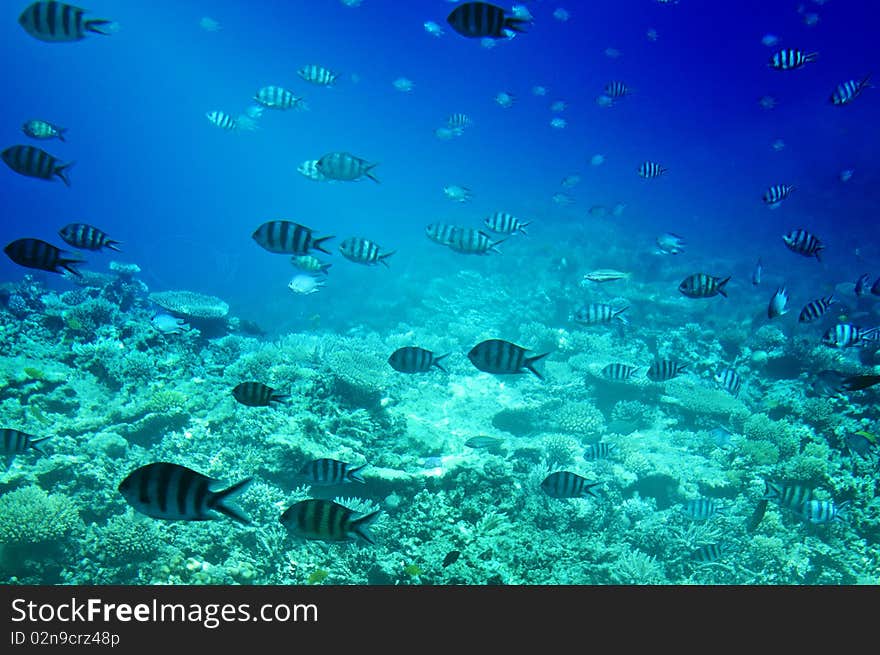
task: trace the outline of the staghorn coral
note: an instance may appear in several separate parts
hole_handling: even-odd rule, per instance
[[[229,307],[227,303],[217,297],[190,291],[172,290],[173,291],[155,292],[149,294],[148,299],[152,302],[166,310],[188,317],[207,319],[222,319],[229,313]]]

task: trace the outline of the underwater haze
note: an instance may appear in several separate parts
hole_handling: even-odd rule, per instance
[[[354,0],[90,3],[86,11],[60,2],[1,0],[0,19],[2,246],[0,271],[0,579],[13,584],[534,584],[877,585],[880,568],[880,394],[880,91],[875,87],[877,9],[865,1],[544,0],[497,6],[479,2]]]

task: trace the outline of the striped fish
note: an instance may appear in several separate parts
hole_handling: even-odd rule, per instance
[[[206,113],[206,116],[209,121],[216,126],[222,129],[230,131],[237,129],[238,125],[236,120],[231,116],[220,110],[217,110]]]
[[[299,109],[308,109],[303,99],[294,95],[291,91],[278,86],[267,86],[259,89],[254,96],[254,100],[262,106],[270,109],[287,110],[292,108]]]
[[[702,521],[707,520],[715,516],[724,512],[725,508],[721,507],[714,499],[701,497],[696,499],[689,500],[685,505],[684,510],[686,515],[693,520]]]
[[[157,462],[140,467],[131,473],[120,483],[118,490],[135,510],[153,518],[172,520],[200,521],[218,519],[218,512],[244,524],[250,524],[250,519],[237,507],[227,503],[231,498],[243,492],[253,479],[247,478],[221,491],[213,490],[220,482],[181,465],[164,462]]]
[[[99,250],[104,247],[115,251],[120,252],[119,248],[115,247],[121,243],[115,240],[110,239],[108,235],[101,230],[91,225],[80,223],[71,223],[59,230],[59,234],[66,243],[74,247],[90,250]]]
[[[453,113],[447,120],[447,127],[451,128],[456,134],[461,134],[465,128],[470,127],[473,123],[470,117],[463,113]]]
[[[306,479],[312,484],[326,486],[336,485],[352,482],[366,483],[359,471],[365,468],[367,464],[355,467],[345,462],[328,458],[319,458],[306,463],[300,470],[299,475]]]
[[[351,237],[343,241],[340,245],[340,250],[341,254],[351,261],[366,265],[374,265],[381,263],[388,267],[386,259],[397,251],[381,252],[380,246],[374,242],[361,237]]]
[[[763,203],[774,206],[787,198],[795,188],[793,185],[778,184],[770,187],[766,190],[762,197]]]
[[[500,253],[497,247],[507,239],[495,241],[486,233],[476,229],[470,228],[456,228],[451,232],[448,247],[458,253],[484,255],[492,251]]]
[[[332,71],[322,66],[315,64],[310,64],[300,68],[297,73],[302,79],[310,83],[321,86],[333,86],[336,82],[339,74]]]
[[[860,81],[853,80],[849,80],[838,85],[829,97],[829,101],[834,105],[842,106],[848,104],[861,94],[864,89],[871,86],[869,82],[871,75],[869,74]]]
[[[655,382],[664,382],[672,379],[684,372],[688,364],[670,360],[655,360],[649,367],[646,374],[649,379]]]
[[[232,391],[233,397],[241,404],[252,407],[262,407],[271,406],[273,402],[283,403],[290,399],[289,395],[285,394],[275,393],[274,389],[262,383],[254,381],[249,381],[238,384]]]
[[[826,313],[834,301],[833,294],[825,298],[821,298],[810,301],[801,310],[798,319],[800,323],[807,323],[812,322],[818,319]]]
[[[604,89],[605,91],[605,95],[611,98],[621,98],[633,93],[632,89],[628,88],[624,82],[620,81],[611,81],[605,85]]]
[[[22,175],[32,177],[49,180],[56,176],[62,180],[66,186],[70,187],[70,182],[67,169],[73,166],[74,162],[63,163],[42,149],[33,146],[23,145],[15,145],[4,150],[0,155],[5,163],[14,171]]]
[[[316,257],[312,255],[295,255],[291,257],[291,264],[301,270],[314,273],[328,274],[328,269],[333,265],[330,263],[326,263],[322,262]]]
[[[31,4],[19,16],[18,22],[28,34],[39,40],[47,42],[71,42],[81,40],[89,33],[109,35],[115,31],[113,21],[101,19],[84,19],[85,10],[65,3],[53,1],[39,1]]]
[[[358,537],[371,544],[376,543],[368,529],[370,524],[377,519],[381,509],[359,517],[349,508],[330,500],[309,499],[296,503],[283,512],[279,521],[292,533],[303,538],[327,541],[346,541]]]
[[[4,428],[0,430],[0,450],[6,462],[7,470],[11,465],[16,455],[22,454],[32,449],[41,455],[46,456],[46,452],[38,445],[52,437],[38,437],[10,428]]]
[[[862,345],[867,342],[877,342],[880,338],[880,328],[876,328],[864,329],[850,324],[842,323],[828,329],[824,334],[822,338],[822,343],[829,347],[844,348]]]
[[[782,237],[785,244],[791,251],[807,257],[815,256],[817,260],[821,261],[820,253],[825,247],[823,243],[814,235],[803,229],[795,229]]]
[[[83,276],[74,266],[84,262],[80,259],[68,257],[66,252],[40,239],[24,238],[12,241],[3,250],[12,261],[22,266],[51,272],[62,273],[63,269],[79,277]]]
[[[638,167],[638,174],[645,179],[655,178],[667,172],[668,169],[655,162],[649,161],[645,161]]]
[[[727,294],[724,288],[731,278],[729,276],[723,279],[703,273],[695,273],[685,278],[680,284],[678,288],[681,293],[690,298],[705,298],[712,297],[719,294],[726,298]]]
[[[694,551],[691,556],[693,560],[703,563],[711,563],[719,560],[729,553],[730,547],[726,544],[717,543],[703,546]]]
[[[451,225],[442,223],[434,223],[426,226],[425,231],[427,237],[435,242],[446,246],[450,245],[457,230],[466,229]]]
[[[818,56],[817,52],[805,53],[801,50],[793,49],[783,49],[773,54],[769,61],[769,66],[777,70],[791,70],[800,68],[808,63],[814,62]]]
[[[735,397],[737,397],[741,390],[743,382],[741,377],[739,375],[733,368],[724,368],[715,375],[715,380],[719,387],[729,392]]]
[[[381,182],[371,171],[378,164],[369,162],[346,152],[333,152],[324,155],[317,162],[317,168],[325,177],[336,180],[353,181],[365,176],[377,183]]]
[[[505,30],[516,33],[524,32],[524,24],[530,23],[530,19],[504,15],[505,11],[500,7],[484,2],[466,2],[455,8],[447,17],[447,23],[460,35],[470,38],[508,38]]]
[[[297,223],[285,220],[276,220],[264,223],[255,230],[252,237],[258,244],[269,252],[281,254],[307,254],[312,248],[328,254],[332,254],[322,246],[323,242],[335,237],[332,236],[314,238],[313,230]]]
[[[774,501],[780,506],[791,510],[796,511],[806,503],[813,499],[814,490],[806,485],[798,482],[794,482],[772,483],[765,480],[765,492],[762,500]]]
[[[521,374],[530,371],[541,380],[545,378],[532,366],[535,362],[547,356],[549,352],[529,357],[525,355],[527,349],[506,341],[498,339],[491,339],[479,343],[469,351],[468,358],[477,369],[484,372],[496,374]]]
[[[588,461],[593,461],[610,457],[616,449],[616,445],[606,442],[598,442],[600,443],[591,444],[587,446],[583,455],[584,459]]]
[[[628,309],[628,305],[618,310],[608,304],[592,303],[588,304],[579,306],[575,311],[572,318],[576,322],[589,325],[607,323],[615,319],[626,325],[629,321],[621,314]]]
[[[497,212],[487,217],[484,221],[485,225],[494,232],[511,235],[520,232],[525,235],[527,233],[525,229],[531,222],[521,222],[517,217],[505,212]]]
[[[848,509],[849,501],[845,501],[839,504],[835,504],[833,500],[819,500],[814,499],[803,502],[798,511],[798,514],[802,520],[815,524],[827,524],[836,520],[844,522],[846,513]]]
[[[61,141],[65,141],[64,134],[68,129],[59,127],[45,121],[35,119],[26,122],[22,126],[23,133],[33,138],[40,139],[46,139],[57,138]]]
[[[579,498],[591,496],[598,498],[599,496],[593,491],[593,487],[599,486],[602,482],[591,483],[584,478],[574,473],[567,471],[559,471],[550,474],[541,482],[541,489],[549,496],[555,498]]]
[[[620,363],[612,363],[605,366],[601,371],[601,375],[608,380],[621,381],[628,381],[639,368]]]
[[[444,358],[448,357],[449,353],[436,357],[432,351],[418,347],[403,347],[394,351],[388,358],[388,362],[396,371],[404,373],[417,373],[428,372],[432,367],[436,367],[444,373],[449,373],[439,362]]]

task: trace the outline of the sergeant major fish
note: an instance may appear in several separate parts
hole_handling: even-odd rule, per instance
[[[322,66],[315,64],[310,64],[300,68],[297,73],[302,79],[310,83],[320,86],[333,86],[336,82],[338,78],[338,74]]]
[[[656,162],[646,161],[639,166],[637,173],[642,177],[646,179],[656,178],[667,172],[669,170]]]
[[[785,244],[790,250],[798,254],[808,257],[815,256],[818,261],[821,261],[820,253],[825,247],[823,243],[814,235],[803,229],[795,229],[782,237]]]
[[[331,500],[315,499],[308,499],[293,504],[283,512],[279,521],[292,533],[303,538],[327,541],[347,541],[358,537],[371,544],[376,543],[368,528],[378,517],[381,510],[376,511],[360,516],[350,509]]]
[[[853,80],[849,80],[838,85],[829,97],[831,104],[838,106],[849,104],[859,96],[864,89],[871,86],[869,82],[871,75],[869,74],[859,81]]]
[[[375,182],[380,183],[379,179],[373,174],[372,169],[379,164],[369,162],[346,152],[331,152],[319,158],[316,167],[327,178],[344,181],[352,181],[367,177]]]
[[[719,505],[714,499],[701,497],[689,500],[685,505],[684,509],[687,516],[692,519],[698,521],[704,521],[724,512],[725,508]]]
[[[715,381],[719,386],[721,388],[727,391],[736,398],[738,396],[741,390],[743,382],[739,374],[732,368],[727,368],[720,370],[715,376]]]
[[[218,512],[247,525],[251,521],[240,509],[228,503],[231,498],[243,492],[253,479],[247,478],[221,491],[212,490],[220,482],[181,465],[164,462],[157,462],[140,467],[128,475],[118,486],[118,490],[126,500],[136,511],[156,519],[197,521],[217,519]]]
[[[70,180],[68,176],[68,169],[73,166],[74,162],[63,163],[59,160],[42,149],[27,145],[16,145],[5,148],[0,156],[10,169],[22,175],[50,181],[56,175],[66,186],[70,187]]]
[[[388,358],[388,362],[396,371],[404,373],[422,373],[430,371],[433,366],[445,373],[449,373],[439,362],[444,358],[448,357],[449,353],[436,357],[432,351],[418,347],[410,346],[400,348],[394,351]]]
[[[617,320],[626,325],[629,321],[621,314],[628,309],[628,305],[618,309],[606,304],[595,303],[591,303],[577,307],[571,319],[576,322],[589,325],[607,323],[613,320]]]
[[[267,86],[259,89],[254,96],[254,100],[264,107],[271,109],[283,110],[294,109],[308,109],[303,99],[294,95],[291,91],[278,86]]]
[[[616,449],[615,444],[604,442],[599,442],[587,446],[583,455],[583,458],[588,461],[592,461],[609,458],[613,454]]]
[[[524,25],[530,23],[528,19],[505,15],[505,11],[500,7],[484,2],[466,2],[455,8],[447,17],[447,22],[458,34],[470,38],[482,38],[489,37],[497,39],[508,38],[508,32],[518,33],[524,32]]]
[[[396,253],[396,251],[381,252],[381,247],[376,243],[361,237],[351,237],[343,241],[339,247],[341,254],[351,261],[362,264],[369,265],[374,265],[381,263],[388,267],[386,259]]]
[[[729,276],[723,279],[703,273],[695,273],[685,278],[680,284],[678,288],[681,293],[690,298],[708,298],[719,294],[726,298],[727,294],[724,288],[731,278]]]
[[[291,397],[286,394],[276,393],[274,389],[262,383],[254,381],[248,381],[238,384],[232,391],[233,397],[241,404],[252,407],[267,407],[272,405],[272,403],[284,403]]]
[[[425,231],[427,237],[431,240],[442,245],[448,246],[452,241],[455,236],[455,232],[464,228],[442,223],[434,223],[426,226]]]
[[[63,269],[78,277],[83,276],[74,266],[84,262],[80,259],[66,256],[70,254],[40,239],[24,238],[10,242],[3,250],[13,262],[26,267],[58,273],[62,273]]]
[[[880,340],[880,328],[874,328],[866,329],[850,324],[845,323],[836,325],[825,332],[822,338],[822,343],[829,347],[844,348],[862,345],[867,342],[875,342]]]
[[[780,204],[784,199],[788,198],[794,189],[793,185],[778,184],[769,187],[762,197],[763,202],[774,208]]]
[[[326,263],[322,262],[316,257],[312,255],[295,255],[291,257],[291,264],[301,270],[313,273],[328,274],[328,269],[333,265],[330,263]]]
[[[605,366],[601,371],[601,375],[606,379],[616,381],[628,381],[639,368],[620,363],[612,363]]]
[[[109,238],[107,234],[101,230],[91,225],[80,223],[71,223],[59,230],[59,234],[66,243],[74,247],[90,250],[99,250],[104,247],[115,251],[120,252],[118,246],[120,242]]]
[[[337,485],[352,482],[365,483],[360,471],[365,468],[367,464],[355,467],[345,462],[329,458],[321,458],[307,462],[299,471],[300,476],[315,485],[328,486]]]
[[[818,57],[818,53],[814,52],[808,53],[795,49],[783,49],[773,54],[770,59],[768,65],[777,70],[792,70],[800,68],[807,64],[815,61]]]
[[[593,488],[603,483],[600,482],[592,483],[577,474],[567,471],[560,471],[549,474],[542,482],[540,487],[549,497],[562,499],[567,498],[599,497],[593,490]]]
[[[496,339],[489,339],[474,346],[468,353],[468,358],[477,369],[484,372],[495,374],[523,374],[528,370],[541,380],[545,379],[534,367],[534,363],[547,356],[549,352],[529,357],[525,355],[527,349],[507,341]]]
[[[90,33],[105,35],[111,35],[117,30],[114,21],[102,19],[84,19],[85,10],[62,2],[50,1],[39,1],[31,4],[20,14],[18,22],[27,33],[36,39],[47,42],[71,42],[83,39]]]
[[[807,323],[815,321],[826,313],[834,301],[833,294],[825,298],[821,298],[810,301],[804,306],[800,312],[798,320],[801,323]]]
[[[303,255],[314,249],[328,254],[332,254],[322,246],[323,242],[335,237],[331,236],[316,238],[313,234],[313,230],[297,223],[285,220],[274,220],[262,224],[252,233],[252,238],[262,247],[271,253]]]
[[[40,139],[45,139],[58,138],[61,142],[65,141],[64,134],[68,129],[62,128],[42,120],[35,119],[27,121],[23,124],[22,129],[23,133],[33,138]]]
[[[298,172],[305,177],[314,181],[323,181],[327,180],[323,173],[317,168],[318,160],[306,160],[297,167],[297,172]]]
[[[648,368],[646,375],[649,380],[656,382],[664,382],[672,379],[684,372],[688,364],[679,362],[672,360],[655,360]]]
[[[507,239],[502,239],[495,241],[487,234],[479,230],[471,228],[455,228],[450,235],[450,240],[447,246],[454,251],[459,253],[466,254],[486,255],[490,252],[502,252],[496,247]]]
[[[527,234],[525,229],[530,223],[529,221],[525,222],[521,221],[516,217],[506,212],[495,212],[484,220],[487,227],[496,233],[507,234],[513,234],[518,233]]]

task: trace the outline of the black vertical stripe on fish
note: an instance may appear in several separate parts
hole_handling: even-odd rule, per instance
[[[243,523],[250,523],[249,519],[237,508],[227,504],[228,500],[243,491],[253,479],[247,478],[221,491],[211,491],[210,486],[217,481],[186,467],[166,462],[155,462],[141,467],[131,472],[119,485],[118,490],[134,509],[153,518],[172,520],[210,520],[218,518],[217,511]]]
[[[524,32],[524,24],[530,23],[529,19],[513,17],[506,17],[503,9],[494,5],[483,2],[466,2],[453,10],[447,17],[447,23],[460,35],[471,38],[479,38],[484,37],[501,38],[505,36],[504,31]]]
[[[118,246],[120,242],[109,238],[107,234],[101,230],[93,226],[86,224],[81,224],[71,223],[59,230],[59,234],[64,241],[73,247],[82,248],[90,250],[99,250],[104,247],[119,252]]]
[[[621,314],[629,308],[627,306],[617,309],[609,305],[597,303],[591,303],[586,305],[582,305],[576,308],[572,317],[576,322],[590,325],[609,322],[616,319],[625,324],[628,324],[627,319]]]
[[[335,237],[331,236],[316,238],[312,229],[291,221],[281,220],[274,220],[262,224],[252,233],[252,238],[262,247],[270,252],[280,254],[293,254],[300,255],[307,254],[312,248],[328,254],[332,254],[322,246],[323,242]]]
[[[814,491],[812,487],[800,482],[788,482],[776,483],[765,481],[765,492],[762,500],[772,500],[784,508],[796,511],[806,502],[812,500],[814,496]]]
[[[492,251],[500,253],[497,247],[507,239],[502,239],[493,242],[491,237],[487,234],[479,230],[471,228],[461,228],[455,227],[449,233],[449,241],[445,245],[458,253],[484,255]]]
[[[371,544],[375,543],[367,527],[378,518],[380,510],[356,517],[353,511],[344,506],[329,500],[309,499],[293,504],[282,513],[280,520],[292,533],[307,539],[315,539],[327,541],[345,541],[359,537]]]
[[[814,235],[803,229],[795,229],[782,237],[784,242],[788,248],[794,252],[807,257],[815,256],[821,262],[820,252],[825,248],[821,241]]]
[[[490,339],[477,344],[468,352],[468,358],[477,369],[487,373],[500,374],[520,374],[525,373],[525,369],[531,372],[541,380],[545,378],[532,366],[535,362],[547,356],[549,352],[530,357],[525,356],[526,349],[507,341],[496,339]]]
[[[22,454],[31,449],[35,450],[40,456],[46,456],[46,453],[39,444],[51,438],[51,436],[43,437],[39,437],[11,428],[1,428],[0,433],[2,436],[2,451],[0,454],[7,459],[7,463],[11,463],[12,459],[17,455]]]
[[[807,303],[800,312],[798,320],[802,323],[808,323],[814,321],[824,315],[828,310],[833,302],[833,295],[826,298],[815,299]]]
[[[601,371],[602,376],[607,379],[617,381],[625,381],[630,379],[637,369],[637,367],[635,367],[620,363],[612,363],[605,366]]]
[[[368,465],[353,467],[345,462],[329,458],[322,458],[308,462],[300,469],[299,474],[314,484],[325,485],[336,485],[348,482],[365,483],[360,471]]]
[[[448,371],[438,362],[449,355],[448,353],[435,358],[432,351],[417,347],[402,347],[393,352],[388,358],[388,362],[396,371],[404,373],[415,373],[428,372],[432,367],[436,367],[445,373]]]
[[[848,104],[861,94],[864,89],[871,86],[869,82],[871,75],[869,74],[860,81],[853,80],[849,80],[838,85],[829,97],[829,101],[834,105],[840,106]]]
[[[386,259],[396,252],[392,251],[382,253],[380,247],[376,243],[361,237],[352,237],[343,241],[340,246],[340,251],[348,260],[358,263],[368,265],[373,265],[381,263],[388,267]]]
[[[783,49],[773,54],[770,59],[769,66],[777,70],[791,70],[796,69],[816,60],[818,56],[817,52],[805,53],[801,50],[793,49]]]
[[[107,26],[112,25],[112,21],[101,19],[84,19],[85,11],[77,7],[59,2],[42,0],[33,3],[20,14],[18,22],[27,33],[37,39],[48,42],[70,42],[83,39],[87,32],[108,35],[114,31]]]
[[[23,238],[9,243],[3,250],[13,262],[26,267],[58,273],[62,273],[61,268],[79,277],[83,275],[75,268],[76,264],[84,263],[80,259],[66,256],[68,253],[42,240],[30,238]]]
[[[725,389],[735,397],[739,394],[743,383],[741,378],[737,372],[731,368],[725,368],[716,375],[716,380],[721,388]]]
[[[707,520],[718,514],[723,513],[724,509],[713,499],[709,498],[696,498],[688,501],[685,506],[685,512],[691,519],[700,521]]]
[[[844,348],[860,345],[865,342],[870,341],[877,341],[880,337],[880,328],[863,329],[863,328],[849,324],[837,324],[826,331],[822,338],[823,344],[833,347]]]
[[[757,529],[764,517],[769,500],[763,497],[757,504],[753,512],[746,523],[746,531],[751,534]]]
[[[616,445],[606,442],[601,442],[594,444],[590,444],[585,450],[583,456],[585,460],[590,461],[610,457],[616,449]]]
[[[692,553],[692,559],[693,559],[702,563],[712,563],[721,559],[726,555],[728,548],[723,544],[719,544],[709,544],[699,548]]]

